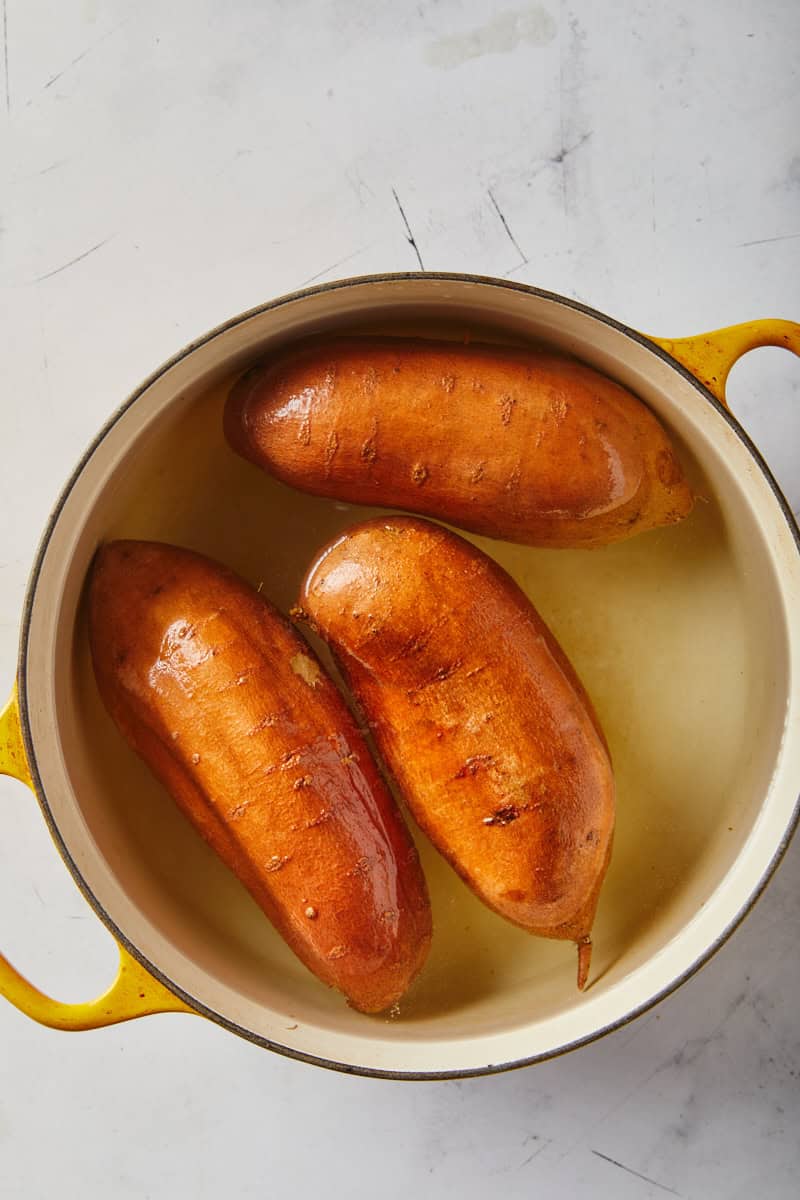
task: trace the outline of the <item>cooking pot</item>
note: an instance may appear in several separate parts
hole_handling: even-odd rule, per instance
[[[117,411],[86,452],[56,504],[36,556],[22,616],[17,687],[0,720],[0,769],[33,788],[58,849],[84,895],[120,944],[120,973],[105,995],[87,1004],[61,1004],[42,994],[0,956],[0,991],[23,1012],[47,1025],[76,1031],[156,1012],[199,1013],[264,1047],[320,1065],[374,1076],[436,1078],[498,1071],[554,1056],[616,1029],[667,995],[705,963],[749,910],[776,868],[796,823],[800,755],[800,544],[793,516],[765,463],[725,404],[725,379],[736,358],[753,347],[778,344],[800,354],[800,324],[768,319],[678,341],[649,338],[573,300],[504,280],[430,273],[354,278],[292,294],[236,317],[187,347],[152,375]],[[524,587],[563,644],[592,696],[609,739],[619,785],[616,846],[597,915],[592,985],[582,995],[575,990],[574,946],[530,937],[483,908],[422,838],[418,838],[432,893],[435,931],[430,961],[399,1013],[376,1019],[357,1014],[307,972],[117,734],[98,700],[88,655],[83,594],[92,555],[105,538],[131,536],[176,542],[222,559],[287,611],[312,554],[336,532],[369,513],[290,490],[233,455],[222,437],[221,410],[230,381],[264,354],[301,336],[342,331],[378,331],[544,344],[589,363],[641,396],[669,429],[699,498],[694,512],[685,522],[596,551],[537,550],[476,538]]]

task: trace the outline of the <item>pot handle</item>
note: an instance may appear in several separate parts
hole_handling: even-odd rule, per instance
[[[662,339],[647,335],[649,340],[659,346],[686,368],[726,407],[725,385],[731,368],[740,357],[751,349],[767,346],[780,346],[800,356],[800,324],[782,319],[763,319],[740,324],[703,334],[677,339]]]
[[[90,1002],[69,1004],[58,1002],[41,992],[22,976],[0,952],[0,993],[25,1015],[50,1028],[72,1031],[93,1029],[156,1013],[194,1011],[150,974],[122,945],[118,944],[120,960],[117,976],[107,991]],[[0,715],[0,773],[15,778],[34,790],[21,732],[16,684],[11,699]]]

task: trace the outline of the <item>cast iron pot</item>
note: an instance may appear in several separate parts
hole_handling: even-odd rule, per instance
[[[732,363],[752,346],[781,345],[800,353],[800,325],[769,319],[675,342],[649,338],[570,299],[506,281],[458,275],[416,274],[355,278],[289,295],[237,317],[186,348],[149,378],[123,405],[90,446],[56,505],[37,553],[23,610],[17,688],[0,721],[0,770],[32,786],[58,848],[80,889],[120,944],[120,974],[105,995],[85,1005],[60,1004],[43,995],[0,956],[0,991],[29,1017],[61,1029],[87,1029],[155,1012],[198,1013],[267,1048],[320,1065],[371,1075],[428,1079],[492,1072],[549,1058],[614,1030],[666,996],[708,960],[752,906],[778,864],[797,821],[800,768],[800,560],[797,525],[769,470],[725,404],[724,383]],[[544,551],[475,539],[515,575],[555,631],[588,686],[609,737],[618,781],[618,836],[594,931],[593,983],[584,995],[575,990],[574,946],[531,938],[485,910],[420,838],[434,909],[434,948],[422,977],[395,1019],[364,1018],[312,977],[290,953],[239,884],[216,859],[117,734],[98,701],[89,662],[82,595],[97,543],[115,535],[174,541],[212,555],[244,574],[286,611],[312,554],[337,531],[368,513],[291,491],[236,457],[222,440],[221,408],[230,380],[270,349],[313,333],[369,329],[544,343],[588,362],[637,393],[669,428],[701,500],[688,521],[599,551]]]

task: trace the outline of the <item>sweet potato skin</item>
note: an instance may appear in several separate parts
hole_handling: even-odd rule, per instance
[[[412,517],[378,518],[352,528],[318,555],[303,584],[299,605],[311,624],[328,642],[373,731],[376,744],[420,826],[476,894],[495,911],[534,934],[586,943],[611,852],[615,808],[613,775],[606,743],[590,702],[572,667],[535,609],[510,577],[484,554],[449,530]]]
[[[374,337],[344,337],[313,341],[286,350],[247,373],[231,390],[225,413],[225,431],[232,448],[284,482],[307,492],[354,503],[397,508],[435,517],[480,534],[516,542],[558,548],[599,546],[683,519],[691,510],[694,497],[666,433],[651,411],[630,392],[584,364],[557,355],[504,346]]]
[[[401,997],[425,960],[431,937],[431,915],[426,886],[411,837],[339,692],[303,638],[243,580],[201,555],[159,543],[120,541],[102,546],[93,565],[89,593],[90,644],[99,693],[118,728],[171,794],[189,820],[240,879],[303,963],[326,983],[342,990],[354,1007],[366,1012],[383,1011]]]

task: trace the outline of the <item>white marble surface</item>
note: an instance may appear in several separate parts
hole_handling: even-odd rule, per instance
[[[797,136],[800,9],[794,0],[561,2],[505,7],[475,0],[249,0],[107,0],[0,0],[0,678],[11,685],[21,600],[38,535],[57,490],[98,425],[141,378],[190,338],[239,310],[315,279],[419,267],[504,274],[580,298],[644,330],[674,336],[764,315],[799,315],[800,147]],[[800,1165],[800,971],[796,946],[800,903],[800,846],[796,842],[760,905],[711,964],[653,1013],[600,1043],[559,1060],[507,1076],[455,1083],[409,1084],[346,1078],[272,1056],[200,1020],[163,1016],[84,1036],[50,1033],[0,1005],[0,1194],[12,1198],[279,1196],[501,1196],[772,1198],[795,1196]],[[65,999],[83,999],[108,981],[115,951],[66,875],[32,799],[15,783],[0,783],[0,945],[33,979]],[[766,453],[796,509],[800,504],[800,364],[779,350],[754,352],[731,376],[731,401]]]

